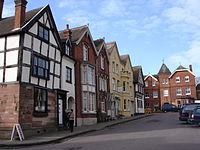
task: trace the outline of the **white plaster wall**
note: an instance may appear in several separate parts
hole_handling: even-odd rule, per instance
[[[42,47],[41,54],[47,57],[48,47],[48,45],[46,43],[42,42]]]
[[[40,45],[41,41],[39,39],[35,38],[33,40],[33,50],[39,53],[40,53]]]
[[[18,68],[16,67],[12,67],[14,68],[6,68],[5,73],[5,82],[8,82],[17,81],[17,72]]]
[[[55,73],[53,72],[54,70],[54,62],[52,61],[50,61],[50,73]]]
[[[46,25],[46,26],[50,28],[50,24],[48,19]]]
[[[49,48],[49,57],[53,59],[54,59],[55,53],[55,47],[54,49],[51,45]]]
[[[70,91],[67,94],[68,97],[72,97],[75,98],[75,80],[74,67],[74,63],[76,63],[65,56],[64,55],[62,61],[61,76],[61,89],[66,91]],[[72,69],[72,84],[71,84],[67,82],[66,81],[66,66]]]
[[[16,48],[20,47],[19,46],[19,44],[20,36],[18,35],[14,35],[12,36],[8,36],[7,39],[7,49]]]
[[[31,49],[32,37],[30,35],[26,34],[25,35],[24,42],[24,46]]]
[[[0,51],[4,51],[5,47],[5,38],[3,37],[4,38],[0,38]]]
[[[11,65],[19,64],[18,63],[18,50],[14,50],[16,51],[11,51],[6,53],[6,66]]]
[[[55,73],[56,75],[60,75],[60,64],[56,63],[55,64]]]
[[[23,82],[25,82],[29,83],[29,82],[30,68],[28,67],[22,67],[22,74],[21,81]]]
[[[37,35],[38,30],[37,32],[38,28],[38,23],[35,23],[31,28],[29,31],[30,32],[36,35]]]
[[[31,82],[32,84],[36,84],[37,86],[38,82],[38,78],[34,77],[31,77]]]
[[[3,82],[3,69],[0,69],[0,82]]]
[[[45,87],[46,81],[44,79],[40,79],[39,84],[41,86]]]
[[[47,13],[44,13],[43,18],[44,16],[44,20],[45,22],[43,23],[46,23],[47,17]]]
[[[59,88],[59,86],[60,82],[58,81],[60,81],[59,78],[55,77],[54,78],[54,88]]]
[[[56,46],[57,46],[57,44],[54,36],[50,30],[49,34],[50,32],[50,43],[51,43]]]
[[[40,21],[43,25],[43,15],[39,20],[39,23]]]
[[[0,53],[0,67],[4,66],[4,53]]]
[[[53,77],[54,76],[50,75],[50,80],[47,81],[47,87],[52,89],[53,81]]]
[[[31,52],[24,50],[23,51],[23,63],[26,64],[30,65],[31,63]]]
[[[56,49],[56,60],[60,62],[61,56],[60,51]]]

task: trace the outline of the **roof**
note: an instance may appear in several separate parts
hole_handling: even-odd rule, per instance
[[[114,41],[106,43],[107,50],[108,54],[111,54],[114,47],[116,43],[117,42]]]
[[[168,67],[163,63],[158,73],[159,74],[171,74],[171,73]]]
[[[144,80],[145,80],[149,77],[153,78],[154,80],[158,81],[158,75],[154,75],[148,74],[150,75],[145,76]]]
[[[98,40],[94,40],[94,43],[96,47],[98,53],[101,49],[103,43],[104,45],[104,39],[96,39]]]
[[[0,35],[1,35],[7,34],[15,31],[13,31],[14,27],[14,18],[15,18],[13,15],[12,17],[2,18],[2,20],[0,22]],[[26,11],[26,16],[25,21],[22,25],[22,26],[24,25],[36,15],[43,7],[35,9],[34,9],[27,12]]]
[[[141,68],[141,66],[133,66],[132,68],[133,72],[133,76],[134,82],[138,82],[139,80],[138,76],[139,78],[139,72]]]
[[[126,64],[127,60],[129,59],[129,55],[127,54],[125,55],[121,55],[120,58],[122,63],[125,64]]]
[[[175,70],[177,70],[188,69],[186,68],[181,65]]]

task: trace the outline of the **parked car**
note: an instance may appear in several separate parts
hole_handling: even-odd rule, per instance
[[[171,111],[174,112],[178,112],[179,110],[179,108],[175,105],[167,103],[164,103],[162,106],[162,110],[163,112],[167,112]]]
[[[187,121],[188,123],[193,124],[200,124],[200,106],[195,107],[191,112],[190,111],[189,117]]]
[[[179,120],[182,121],[186,121],[187,123],[189,115],[189,114],[192,110],[198,106],[200,106],[200,103],[192,103],[190,104],[185,104],[183,108],[180,110],[179,115]]]

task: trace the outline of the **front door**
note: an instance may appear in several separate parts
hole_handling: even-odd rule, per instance
[[[57,118],[58,118],[57,121],[59,127],[63,126],[64,125],[65,117],[65,112],[64,114],[66,107],[66,94],[64,93],[58,92],[57,99],[57,107],[58,105],[57,109],[58,107],[57,111],[57,115],[58,113]]]

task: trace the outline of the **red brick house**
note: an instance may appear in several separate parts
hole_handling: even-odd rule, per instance
[[[145,108],[151,108],[152,110],[157,109],[160,107],[160,84],[158,78],[158,76],[157,75],[153,75],[149,74],[150,75],[147,75],[144,79],[145,84],[144,89],[145,104]]]
[[[108,103],[107,103],[109,95],[110,88],[109,83],[109,62],[108,55],[106,49],[106,47],[104,39],[98,39],[94,41],[94,43],[96,47],[98,55],[96,61],[96,65],[97,79],[96,84],[97,84],[96,88],[97,87],[96,91],[97,95],[97,108],[101,113],[98,115],[102,114],[104,116],[99,116],[100,121],[104,121],[100,119],[104,119],[107,114],[107,107]]]
[[[97,54],[98,54],[91,34],[88,25],[83,25],[85,26],[82,26],[70,29],[67,29],[70,34],[71,42],[72,46],[70,55],[75,59],[75,89],[76,101],[75,99],[76,105],[76,122],[77,126],[85,125],[94,124],[97,122],[96,113],[96,96],[97,98],[96,91],[96,64]],[[59,32],[61,37],[63,37],[65,30]]]
[[[185,103],[193,103],[196,98],[196,90],[195,75],[192,71],[192,67],[190,64],[189,69],[188,69],[180,65],[169,77],[170,85],[170,91],[171,103],[173,103],[177,105],[177,106],[181,106]]]

